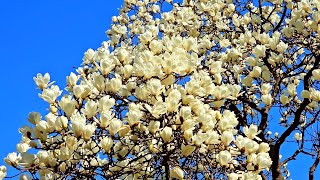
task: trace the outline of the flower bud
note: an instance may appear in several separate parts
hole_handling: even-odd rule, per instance
[[[302,138],[302,134],[298,133],[296,133],[295,132],[294,137],[296,141],[300,141]]]

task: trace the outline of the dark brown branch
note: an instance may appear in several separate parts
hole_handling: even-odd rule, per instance
[[[302,103],[299,106],[299,107],[294,114],[294,119],[291,125],[285,131],[276,142],[276,143],[273,147],[272,145],[272,150],[270,153],[271,158],[273,159],[272,166],[271,165],[273,179],[281,179],[281,169],[279,160],[280,148],[283,143],[284,143],[286,138],[297,128],[300,123],[300,119],[301,115],[306,108],[310,101],[309,99],[304,99]],[[317,69],[319,65],[320,60],[320,56],[317,56],[314,65],[308,72],[304,78],[304,90],[309,90],[310,82],[310,78],[311,80],[313,70]]]
[[[317,156],[313,164],[310,168],[309,173],[309,180],[314,180],[314,173],[319,163],[320,159],[320,151],[318,151]]]

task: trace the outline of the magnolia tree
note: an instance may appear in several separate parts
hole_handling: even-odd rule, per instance
[[[13,167],[19,171],[18,175],[7,176],[6,167],[1,165],[0,172],[1,178],[15,178],[19,176],[21,180],[39,179],[43,180],[60,179],[218,179],[286,179],[291,175],[286,165],[303,153],[310,158],[309,178],[313,179],[320,157],[319,133],[317,129],[319,119],[320,45],[320,2],[316,0],[272,0],[266,1],[196,0],[173,1],[169,0],[125,0],[118,16],[112,18],[113,24],[107,32],[109,40],[102,43],[101,47],[96,50],[89,49],[85,54],[81,66],[67,77],[67,85],[65,93],[51,81],[49,74],[39,74],[33,79],[40,90],[39,97],[48,103],[49,113],[41,115],[37,112],[31,112],[28,117],[29,125],[22,126],[19,131],[22,135],[21,142],[17,144],[17,152],[10,153],[4,160],[7,165]],[[292,154],[284,153],[284,146],[294,149]]]

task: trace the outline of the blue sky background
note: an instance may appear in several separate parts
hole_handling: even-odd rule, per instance
[[[38,72],[43,73],[49,72],[52,78],[61,88],[65,88],[65,78],[71,71],[75,71],[74,67],[81,65],[83,54],[89,47],[95,49],[99,47],[102,41],[106,40],[105,31],[110,27],[111,21],[111,17],[118,14],[118,8],[122,5],[123,0],[93,0],[89,1],[79,0],[51,0],[47,1],[33,0],[29,1],[19,0],[2,0],[0,8],[0,49],[1,63],[0,90],[1,94],[0,113],[0,135],[2,142],[0,145],[0,164],[4,164],[2,160],[8,153],[15,151],[15,146],[20,140],[21,136],[18,132],[18,128],[27,123],[26,119],[29,112],[34,111],[38,111],[45,115],[47,106],[38,96],[39,91],[34,84],[33,78]],[[293,163],[289,166],[291,170],[292,178],[298,180],[307,178],[307,167],[313,162],[304,160],[303,156],[299,156],[297,163]],[[284,154],[293,147],[289,146],[283,150]],[[14,175],[12,169],[9,169],[8,175]]]

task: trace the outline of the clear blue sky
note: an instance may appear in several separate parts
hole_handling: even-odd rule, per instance
[[[0,109],[1,117],[0,135],[2,142],[0,145],[0,164],[3,164],[2,158],[6,156],[9,152],[15,151],[15,146],[20,140],[21,136],[18,132],[18,128],[27,123],[26,117],[30,111],[40,111],[44,116],[47,106],[38,96],[39,91],[33,82],[33,78],[38,72],[43,73],[49,72],[52,78],[61,88],[65,87],[65,77],[74,71],[73,66],[77,67],[82,61],[83,53],[89,48],[95,49],[99,47],[102,41],[106,40],[105,31],[109,28],[112,16],[118,14],[118,8],[122,5],[123,0],[93,0],[89,1],[79,0],[51,0],[47,1],[33,0],[28,1],[22,0],[2,0],[0,10],[0,44],[1,66],[0,86],[1,98]],[[305,166],[310,164],[310,161],[304,161],[300,157],[297,163],[291,165],[291,170],[292,178],[298,180],[306,178],[307,172]],[[13,175],[11,170],[9,169],[8,175]]]
[[[98,48],[102,41],[106,40],[105,32],[109,27],[111,23],[111,17],[118,14],[118,9],[122,4],[123,1],[117,0],[113,1],[109,0],[93,0],[89,1],[79,0],[32,0],[28,1],[22,0],[2,0],[0,7],[0,49],[1,63],[0,90],[1,94],[0,113],[0,136],[2,141],[0,144],[0,164],[5,163],[1,160],[10,152],[15,151],[15,145],[20,141],[21,136],[18,132],[18,128],[27,123],[26,117],[30,111],[38,111],[45,115],[47,104],[42,101],[38,96],[39,91],[33,82],[33,78],[38,72],[43,73],[50,72],[52,80],[53,78],[61,88],[65,87],[65,77],[75,70],[71,67],[81,65],[83,54],[88,48]],[[9,175],[13,174],[9,171]]]

